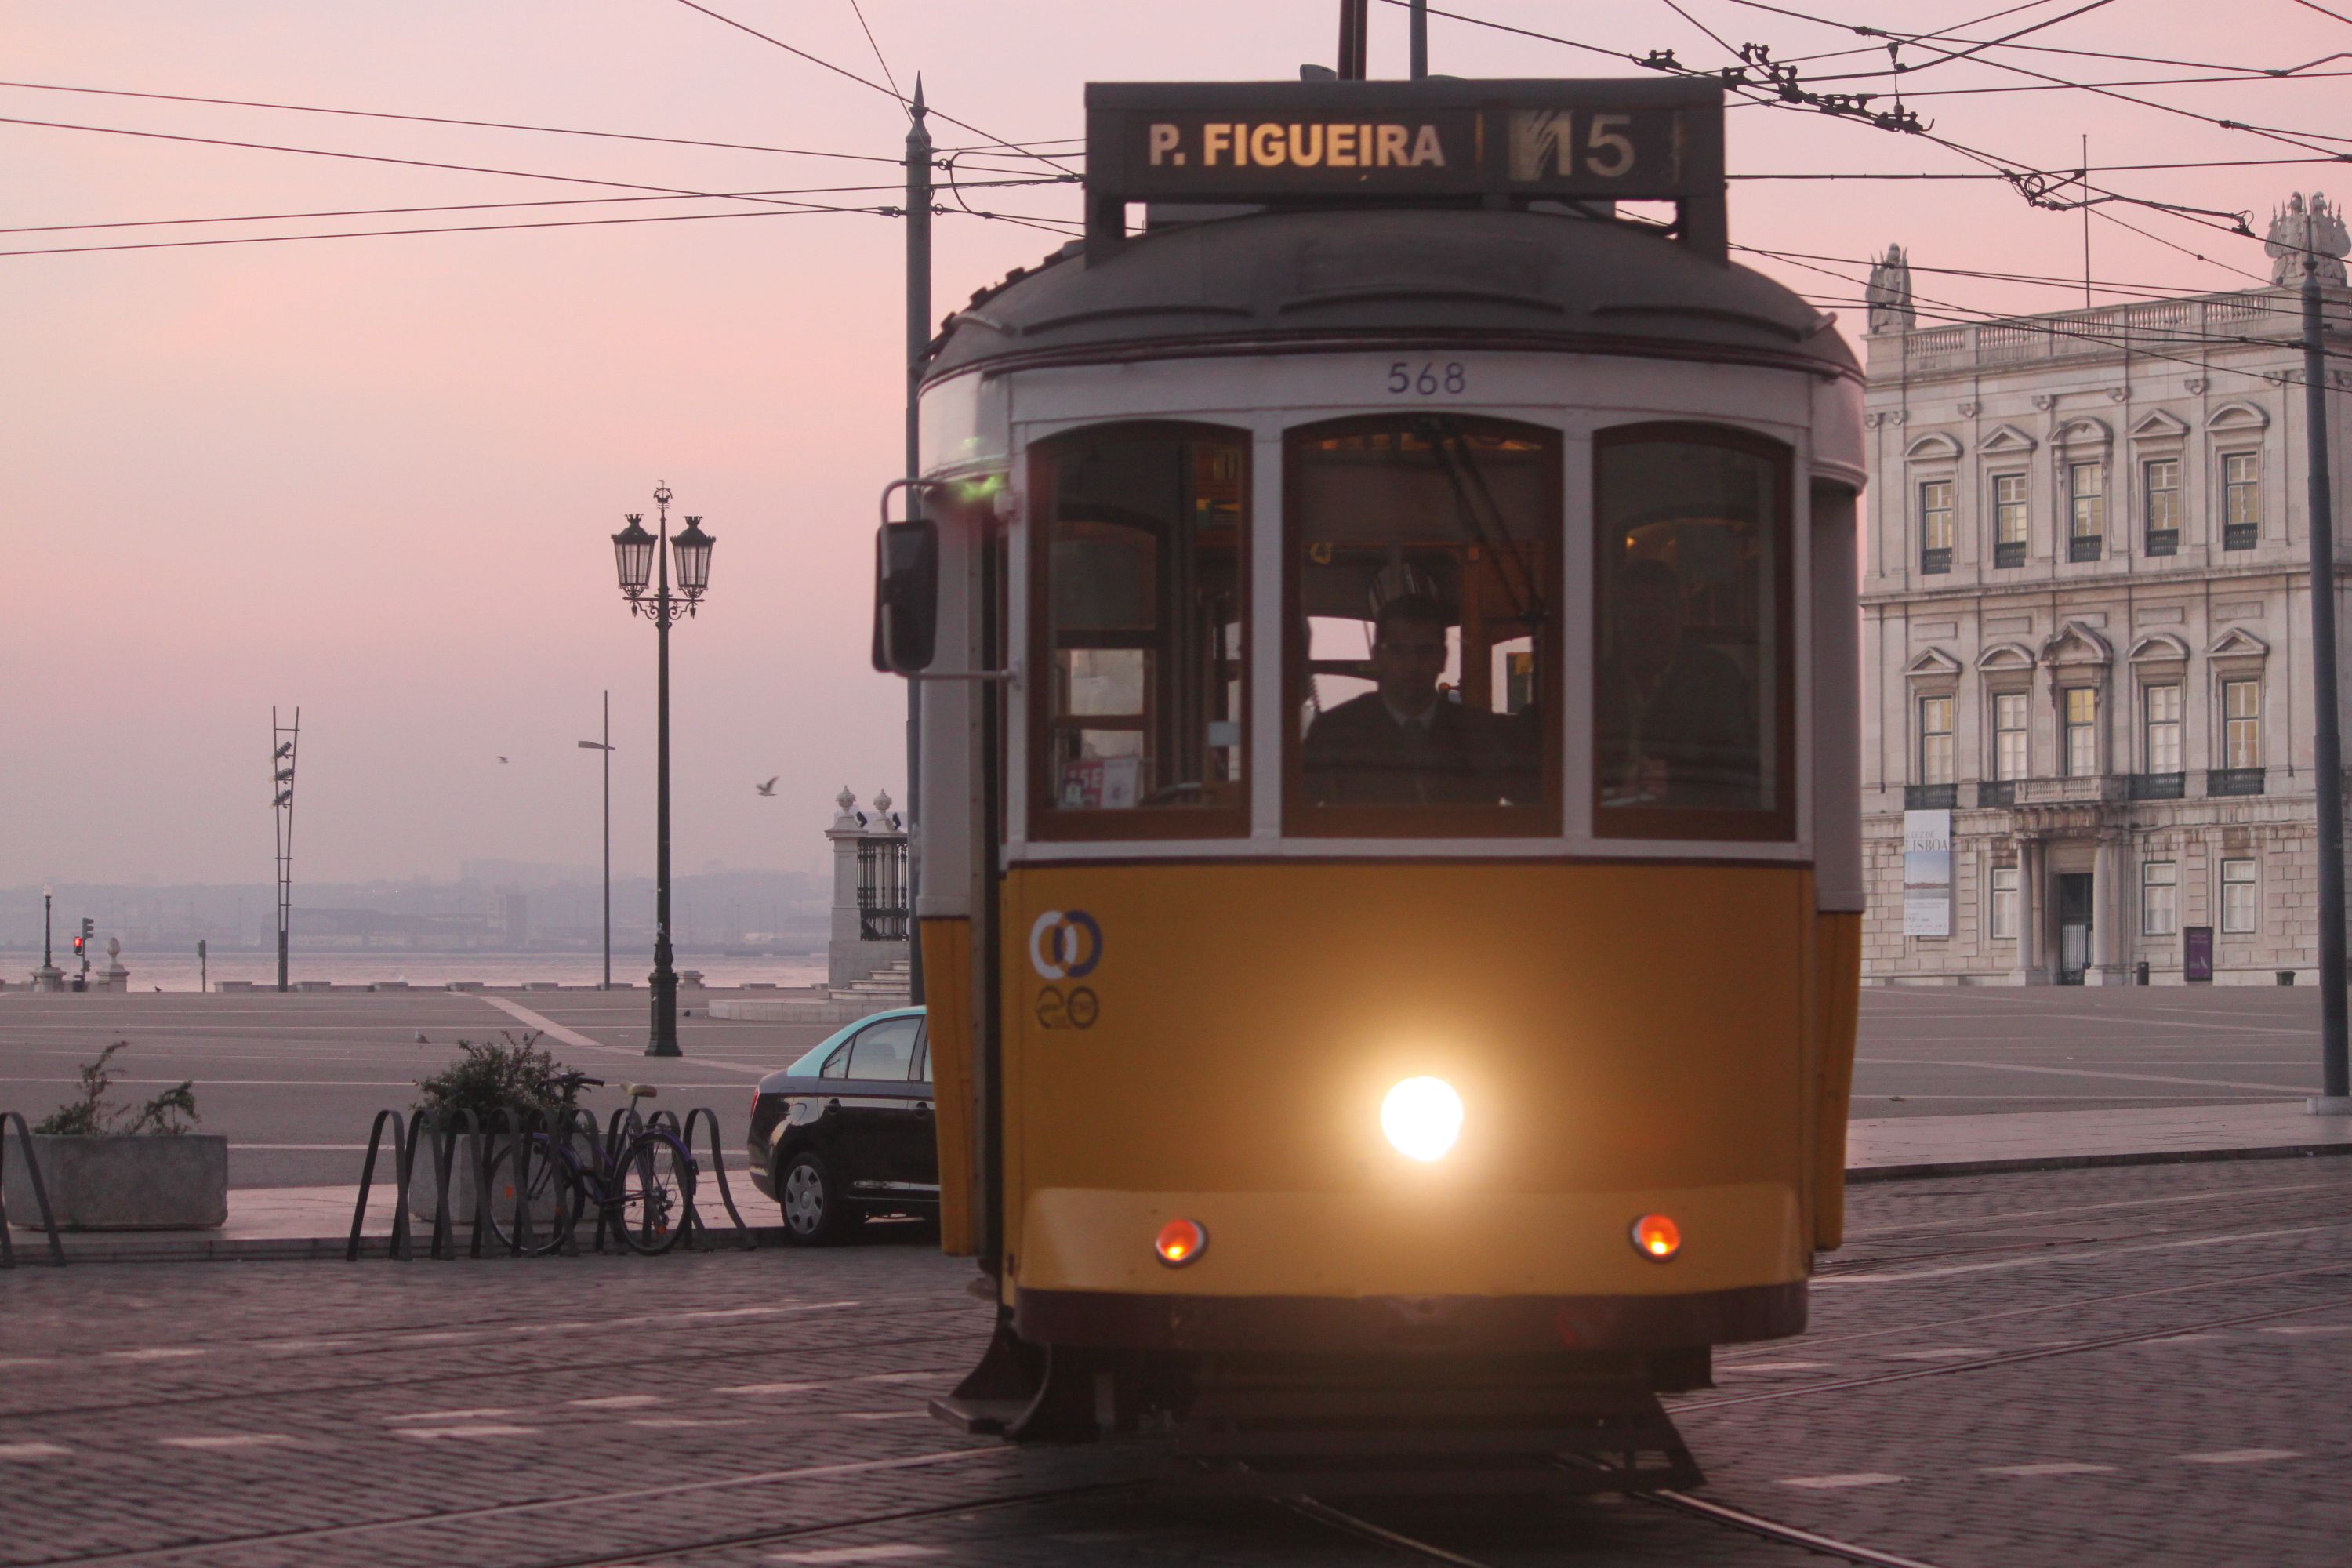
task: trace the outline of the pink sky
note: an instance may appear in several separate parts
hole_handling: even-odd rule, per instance
[[[875,495],[899,454],[900,229],[892,220],[834,215],[1,258],[0,356],[10,380],[0,455],[16,595],[4,634],[11,699],[0,755],[0,884],[43,879],[264,880],[268,874],[268,710],[302,704],[301,873],[307,880],[448,875],[472,856],[593,863],[600,807],[592,753],[601,689],[614,694],[616,868],[651,868],[652,647],[617,599],[606,538],[663,479],[719,538],[709,607],[674,641],[677,865],[813,868],[832,793],[902,787],[902,687],[866,669],[867,565]],[[668,0],[404,0],[399,4],[13,2],[6,6],[11,79],[485,119],[896,156],[905,126],[892,101]],[[990,6],[866,0],[866,14],[902,86],[920,68],[935,107],[1013,139],[1076,136],[1087,79],[1286,78],[1333,53],[1332,0],[1146,5],[1004,0]],[[518,178],[4,125],[5,227],[615,194]],[[884,164],[0,89],[0,114],[714,191],[891,183]],[[2033,211],[2000,183],[1739,183],[1732,198],[1734,241],[1852,258],[1901,240],[1923,264],[2080,276],[2081,218]],[[2305,156],[2292,147],[2076,91],[1913,99],[1940,135],[2046,168],[2073,164],[2085,132],[2095,164]],[[2352,26],[2285,0],[2119,0],[2021,42],[2278,68],[2352,48]],[[1806,114],[1742,108],[1729,117],[1733,172],[1965,171],[1976,165],[1927,142]],[[1712,68],[1723,50],[1664,5],[1481,0],[1446,8]],[[2352,134],[2336,79],[2126,89],[2200,111],[2342,138]],[[2114,174],[2115,189],[2263,217],[2291,189],[2330,188],[2325,166]],[[958,216],[936,224],[938,311],[1058,242],[1034,230]],[[1434,68],[1461,76],[1629,74],[1598,57],[1436,19]],[[709,0],[715,8],[865,76],[880,71],[846,0]],[[11,236],[0,248],[716,208],[676,205]],[[2093,255],[2101,278],[2199,292],[2246,280],[2102,220]],[[1727,43],[1765,42],[1782,58],[1870,41],[1726,0],[1685,0]],[[2063,309],[2079,291],[1921,277],[1920,292],[1982,310]],[[2260,244],[2128,207],[2125,220],[2228,265],[2266,274]],[[1998,7],[1906,1],[1832,14],[1925,32]],[[2004,52],[2002,59],[2074,79],[2186,76],[2177,68]],[[1374,4],[1373,74],[1403,73],[1403,12]],[[1912,78],[1913,89],[2007,86],[2015,74],[1963,63]],[[1074,216],[1074,190],[993,192],[1006,210]],[[1980,38],[2070,8],[2051,4],[1959,37]],[[1804,68],[1876,70],[1884,51]],[[1846,286],[1773,265],[1808,293]]]

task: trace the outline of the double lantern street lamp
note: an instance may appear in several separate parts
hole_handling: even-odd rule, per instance
[[[685,530],[671,538],[666,514],[673,492],[663,483],[653,492],[659,510],[658,533],[643,529],[641,514],[626,514],[626,528],[612,536],[621,592],[634,611],[654,621],[657,645],[657,817],[656,933],[648,1057],[680,1057],[677,1030],[677,975],[673,966],[670,917],[669,628],[678,617],[695,615],[707,588],[713,537],[701,530],[699,517],[687,516]],[[668,552],[660,548],[667,542],[676,552],[677,585],[673,592]]]

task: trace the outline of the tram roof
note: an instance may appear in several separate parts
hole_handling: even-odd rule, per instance
[[[1423,347],[1512,349],[1768,364],[1860,379],[1856,358],[1826,316],[1776,281],[1738,265],[1712,260],[1643,226],[1545,210],[1387,207],[1256,212],[1154,227],[1091,259],[1079,241],[979,292],[943,325],[927,381],[977,368],[999,371],[1061,363],[1273,353]]]

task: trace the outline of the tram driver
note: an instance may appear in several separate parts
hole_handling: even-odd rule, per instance
[[[1438,688],[1448,661],[1448,616],[1435,599],[1416,593],[1391,599],[1377,610],[1370,661],[1375,689],[1319,714],[1303,742],[1302,768],[1307,795],[1316,805],[1494,805],[1509,798],[1529,798],[1535,786],[1534,748],[1515,721],[1448,700]]]
[[[1759,742],[1749,684],[1730,657],[1689,637],[1687,604],[1679,574],[1663,560],[1638,558],[1623,563],[1615,580],[1615,636],[1599,675],[1595,717],[1604,804],[1738,809],[1758,806],[1761,784]]]

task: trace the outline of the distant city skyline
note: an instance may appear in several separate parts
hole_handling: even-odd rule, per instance
[[[866,665],[874,498],[900,462],[901,226],[868,213],[615,225],[613,217],[780,211],[758,201],[642,200],[648,191],[775,192],[823,205],[890,205],[906,122],[891,99],[681,5],[420,1],[396,8],[96,0],[10,13],[11,75],[22,82],[490,121],[856,155],[838,158],[5,88],[9,153],[0,347],[18,392],[0,437],[19,589],[0,645],[16,698],[0,763],[0,882],[266,880],[269,865],[268,709],[302,706],[296,886],[441,873],[465,858],[593,861],[602,828],[598,759],[578,750],[612,690],[615,873],[651,870],[653,647],[615,590],[608,535],[665,480],[717,538],[709,603],[675,639],[677,860],[813,864],[838,788],[904,797],[904,687]],[[1850,119],[1742,105],[1729,114],[1732,240],[1789,255],[1738,253],[1862,330],[1858,261],[1899,240],[1916,261],[1922,310],[2055,309],[2079,301],[2084,217],[2032,208],[1980,161]],[[1205,0],[1176,24],[1140,8],[1019,0],[987,8],[876,2],[864,8],[890,73],[944,114],[1011,139],[1076,138],[1087,79],[1286,77],[1332,56],[1334,6]],[[2168,73],[2059,53],[1946,64],[1908,45],[1904,102],[1941,137],[2042,171],[2098,166],[2304,158],[2295,145],[2079,92],[1937,96],[2034,86],[2016,64],[2078,79]],[[1731,57],[1673,11],[1489,1],[1478,16],[1598,47],[1600,53],[1434,17],[1433,68],[1461,76],[1628,74],[1654,48],[1706,69]],[[938,226],[934,319],[1058,245],[1079,200],[1049,166],[1012,153],[961,152]],[[2094,11],[2035,35],[2034,46],[2288,67],[2352,44],[2344,23],[2279,0]],[[2252,285],[2263,247],[2190,219],[2109,205],[2091,222],[2092,266],[2104,283],[2190,292]],[[1691,14],[1730,42],[1764,41],[1822,91],[1892,92],[1884,42],[1718,0],[1692,0]],[[2118,171],[2102,183],[2189,207],[2257,215],[2326,177],[2305,166]],[[2337,82],[2237,79],[2224,87],[2145,87],[2132,95],[2292,128],[2335,123]],[[884,73],[849,6],[715,5],[860,77]],[[87,247],[393,228],[570,221],[594,227],[93,251]],[[1403,73],[1402,10],[1373,5],[1372,74]],[[1929,174],[1968,181],[1746,178]],[[987,140],[935,119],[942,150]],[[249,214],[323,215],[259,223],[178,223]],[[1936,268],[2047,276],[2049,282],[1957,276]],[[367,155],[309,157],[222,141]]]

